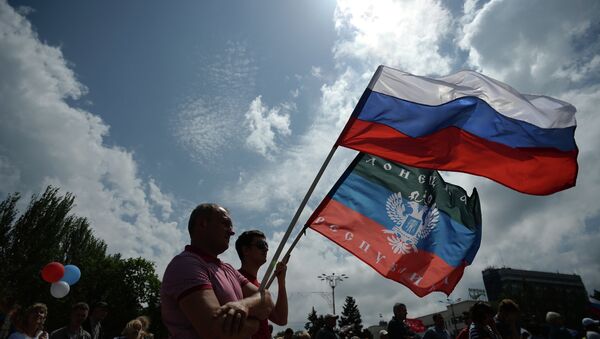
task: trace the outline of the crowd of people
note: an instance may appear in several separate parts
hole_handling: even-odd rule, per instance
[[[261,289],[256,276],[259,268],[266,262],[268,247],[264,234],[257,230],[244,232],[237,239],[235,247],[242,264],[239,271],[217,257],[228,249],[230,239],[234,234],[232,221],[228,211],[217,204],[201,204],[195,208],[191,214],[188,225],[190,244],[170,262],[164,274],[161,290],[161,309],[164,323],[173,338],[241,338],[272,339],[272,328],[268,324],[267,319],[278,325],[287,324],[288,308],[285,282],[286,262],[279,262],[275,271],[279,289],[277,300],[273,300],[267,289]],[[546,332],[522,328],[519,322],[519,306],[511,300],[504,300],[499,305],[496,313],[488,303],[478,302],[470,309],[469,324],[456,338],[463,339],[528,339],[574,339],[578,336],[564,328],[561,316],[554,312],[548,312]],[[406,305],[397,304],[393,307],[394,315],[386,328],[379,333],[381,339],[415,339],[421,336],[411,331],[406,322]],[[323,326],[313,336],[318,339],[359,338],[352,334],[336,329],[337,315],[325,315]],[[423,339],[451,339],[455,337],[446,330],[442,314],[434,316],[434,325],[422,335]],[[597,339],[597,321],[584,318],[587,339]],[[283,333],[283,339],[310,337],[307,332],[294,333],[291,328]]]
[[[232,221],[228,211],[219,205],[207,203],[197,206],[191,213],[188,224],[190,244],[168,264],[162,280],[160,295],[162,320],[171,338],[238,338],[273,339],[273,327],[269,322],[282,326],[286,325],[288,320],[288,305],[286,287],[287,258],[275,265],[274,275],[277,279],[278,291],[276,301],[266,288],[262,289],[257,277],[258,270],[266,263],[269,246],[264,233],[256,229],[241,233],[235,242],[235,248],[242,265],[237,270],[231,265],[220,260],[218,256],[229,248],[230,239],[234,234]],[[434,325],[422,334],[415,333],[406,321],[407,312],[406,305],[399,303],[393,306],[394,315],[385,328],[375,335],[382,339],[574,339],[585,337],[589,339],[600,339],[598,332],[598,321],[588,318],[582,319],[583,335],[565,328],[561,315],[555,312],[548,312],[545,326],[523,327],[519,321],[520,307],[513,301],[507,299],[499,303],[497,313],[488,303],[476,302],[464,317],[467,325],[461,332],[452,334],[446,328],[443,316],[439,314],[433,315]],[[84,301],[72,305],[70,314],[65,326],[49,332],[45,331],[44,324],[49,311],[46,305],[39,303],[17,310],[1,310],[5,317],[0,319],[0,339],[108,339],[101,324],[108,313],[108,305],[103,302],[94,304],[92,310]],[[355,334],[336,328],[338,317],[327,313],[323,318],[323,325],[311,336],[317,339],[354,339],[365,333]],[[127,323],[118,339],[143,339],[154,338],[149,331],[150,319],[143,315]],[[282,339],[311,338],[307,331],[295,332],[289,327],[283,334]]]
[[[426,339],[578,339],[582,338],[591,339],[600,339],[599,328],[600,321],[589,318],[583,318],[581,328],[577,329],[570,329],[565,327],[563,317],[557,312],[548,312],[544,324],[535,324],[523,325],[520,321],[520,308],[513,300],[505,299],[499,303],[496,312],[487,302],[477,302],[463,316],[466,326],[454,336],[446,329],[445,320],[441,314],[433,315],[434,325],[426,330],[422,336],[414,332],[406,322],[407,309],[405,305],[400,303],[394,305],[393,310],[394,316],[389,322],[386,330],[380,330],[379,339],[415,339],[419,338]]]
[[[45,328],[45,322],[49,311],[47,306],[42,303],[35,303],[25,308],[19,306],[8,300],[4,299],[2,303],[2,311],[0,319],[0,339],[111,339],[105,332],[102,324],[108,313],[108,304],[104,302],[96,302],[91,309],[86,302],[78,302],[72,305],[65,326],[49,331]],[[152,339],[153,335],[149,332],[150,318],[146,316],[139,316],[126,324],[120,336],[113,339]]]

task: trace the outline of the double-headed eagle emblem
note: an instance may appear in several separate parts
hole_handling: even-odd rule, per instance
[[[387,234],[392,234],[386,238],[395,254],[401,253],[406,254],[413,252],[418,252],[417,245],[420,239],[427,237],[435,228],[439,220],[439,211],[435,203],[428,207],[407,199],[403,199],[401,193],[399,192],[393,194],[387,199],[386,206],[388,217],[394,222],[395,226],[390,230],[382,231]]]

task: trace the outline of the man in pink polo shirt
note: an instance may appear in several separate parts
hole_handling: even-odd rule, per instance
[[[184,339],[193,338],[248,338],[258,330],[260,320],[267,319],[274,305],[268,290],[261,296],[257,288],[230,265],[219,260],[217,256],[228,249],[230,237],[234,234],[231,220],[228,211],[215,204],[201,204],[192,211],[188,225],[191,241],[184,251],[172,259],[164,273],[161,289],[161,305],[162,319],[172,338]]]
[[[241,262],[241,267],[238,271],[253,284],[258,287],[260,286],[257,275],[259,269],[267,260],[268,245],[264,233],[258,230],[251,230],[242,233],[235,242],[235,247]],[[287,266],[284,262],[279,262],[276,267],[274,275],[277,277],[278,283],[277,301],[273,310],[269,316],[269,320],[278,325],[282,326],[287,324],[288,310],[287,296],[285,280]],[[252,336],[252,339],[271,339],[271,335],[269,329],[267,319],[260,322],[259,330]]]

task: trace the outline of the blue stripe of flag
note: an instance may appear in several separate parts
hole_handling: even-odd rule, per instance
[[[429,106],[404,100],[376,92],[371,92],[358,118],[362,120],[384,124],[412,137],[420,137],[428,135],[447,127],[454,126],[479,137],[515,148],[520,147],[555,148],[564,151],[570,151],[576,149],[574,137],[575,126],[564,128],[545,129],[523,121],[507,117],[499,113],[482,100],[476,97],[463,97],[438,106]]]
[[[479,247],[481,235],[480,231],[473,231],[462,225],[440,210],[440,217],[436,229],[425,239],[421,239],[417,245],[417,249],[436,254],[450,265],[455,267],[461,264],[463,259],[471,264]],[[387,216],[386,205],[387,198],[394,193],[383,187],[373,183],[356,174],[351,173],[337,189],[331,198],[391,230],[395,223]],[[477,225],[476,229],[481,230],[481,226]]]

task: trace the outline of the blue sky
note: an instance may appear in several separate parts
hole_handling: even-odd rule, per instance
[[[179,1],[175,3],[140,1],[0,1],[0,194],[18,191],[29,197],[51,183],[76,194],[77,213],[90,219],[98,236],[106,240],[111,250],[156,261],[158,274],[187,241],[185,225],[191,208],[202,201],[214,201],[231,208],[237,230],[264,228],[274,249],[310,183],[378,64],[383,64],[421,75],[444,75],[463,69],[475,69],[505,82],[526,93],[552,95],[578,107],[579,180],[576,188],[547,197],[533,197],[514,192],[482,178],[452,173],[445,174],[447,180],[469,189],[479,188],[485,228],[480,252],[451,297],[467,297],[467,288],[482,288],[480,271],[490,265],[581,274],[589,291],[600,288],[598,219],[599,157],[595,148],[600,142],[597,108],[600,104],[600,4],[595,1],[530,1],[526,3],[503,1],[348,1]],[[406,302],[410,317],[441,310],[442,293],[419,299],[403,286],[390,282],[316,233],[308,231],[289,263],[291,326],[299,329],[313,305],[321,314],[329,310],[327,303],[317,292],[328,290],[315,276],[335,271],[351,276],[338,290],[338,305],[346,294],[355,296],[367,326],[391,315],[392,300]],[[354,152],[339,150],[301,218],[305,219],[350,160]],[[237,265],[234,251],[227,251],[223,257]]]

